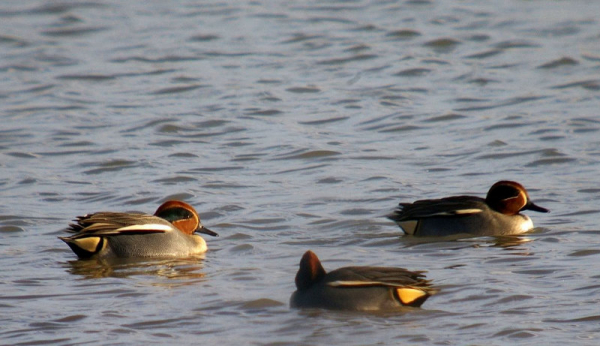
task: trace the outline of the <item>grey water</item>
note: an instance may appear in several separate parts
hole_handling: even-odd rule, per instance
[[[413,344],[450,345],[597,345],[600,337],[600,230],[598,226],[600,186],[600,1],[239,1],[4,1],[0,3],[0,341],[8,345],[136,344],[369,345]],[[206,237],[209,250],[203,258],[129,261],[116,264],[80,260],[57,238],[77,215],[104,210],[153,212],[160,203],[172,197],[194,204],[206,226],[221,234],[219,238]],[[400,202],[462,194],[483,196],[494,182],[505,178],[523,183],[536,203],[551,210],[549,214],[529,213],[537,227],[532,233],[517,237],[429,241],[406,237],[384,216]],[[327,270],[349,265],[384,265],[425,271],[440,290],[419,309],[382,314],[289,309],[299,257],[308,249],[314,250]]]

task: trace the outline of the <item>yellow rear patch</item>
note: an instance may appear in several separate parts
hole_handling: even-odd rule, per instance
[[[398,224],[403,230],[406,234],[410,235],[414,235],[418,222],[417,220],[410,220],[406,221],[398,222]]]
[[[72,242],[75,244],[81,249],[90,253],[95,253],[99,243],[102,239],[99,237],[88,237],[84,238],[76,239]]]
[[[412,303],[416,300],[426,295],[427,293],[421,290],[416,289],[412,288],[397,288],[396,290],[399,298],[402,303],[406,305],[410,305]]]

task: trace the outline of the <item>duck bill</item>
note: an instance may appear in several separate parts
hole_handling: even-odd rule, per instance
[[[203,226],[200,226],[197,230],[196,228],[196,232],[205,234],[216,237],[220,236],[215,232]]]
[[[530,201],[527,204],[522,210],[529,210],[546,213],[550,211],[549,210],[545,208],[539,206]]]

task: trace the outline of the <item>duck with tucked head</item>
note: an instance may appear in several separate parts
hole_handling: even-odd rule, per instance
[[[303,256],[300,262],[300,267],[295,279],[297,289],[290,298],[290,306],[301,308],[321,308],[339,310],[374,311],[397,310],[407,306],[418,307],[422,305],[428,297],[436,291],[425,278],[422,271],[413,272],[403,268],[383,267],[344,267],[327,273],[316,255],[311,251],[307,251]]]
[[[485,199],[473,196],[457,196],[428,200],[421,200],[411,203],[400,203],[399,208],[387,217],[399,225],[406,234],[421,236],[445,236],[461,234],[468,234],[480,236],[498,236],[520,234],[533,229],[533,223],[529,216],[519,213],[524,210],[529,210],[546,213],[548,209],[538,206],[531,201],[525,188],[519,183],[512,181],[499,181],[490,188]]]
[[[205,241],[197,232],[215,236],[219,235],[203,226],[195,209],[187,203],[180,201],[172,200],[164,203],[157,209],[154,215],[139,213],[99,212],[77,217],[76,223],[70,225],[69,231],[75,234],[68,237],[60,237],[73,251],[79,258],[122,258],[145,257],[183,257],[200,254],[207,252],[207,246]]]

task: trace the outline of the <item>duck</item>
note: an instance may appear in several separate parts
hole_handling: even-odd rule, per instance
[[[437,292],[426,279],[423,271],[411,271],[402,268],[388,267],[343,267],[327,273],[315,253],[309,250],[304,253],[301,259],[299,269],[295,278],[295,282],[297,289],[290,298],[290,306],[294,308],[320,308],[334,310],[367,311],[381,311],[398,310],[407,307],[419,307],[433,294]]]
[[[530,231],[534,227],[531,218],[519,212],[526,210],[547,213],[548,209],[541,207],[532,202],[526,189],[521,184],[514,181],[502,180],[493,184],[489,190],[485,199],[474,196],[455,196],[438,199],[419,200],[412,203],[400,203],[398,208],[387,217],[396,222],[405,234],[417,236],[436,236],[440,237],[463,234],[478,236],[503,236],[521,234]]]
[[[154,214],[113,212],[98,212],[77,217],[67,230],[74,234],[67,237],[60,237],[79,258],[100,258],[173,257],[184,257],[201,254],[207,251],[206,241],[196,232],[218,237],[217,233],[203,226],[195,209],[187,203],[177,200],[169,200],[160,205]]]

